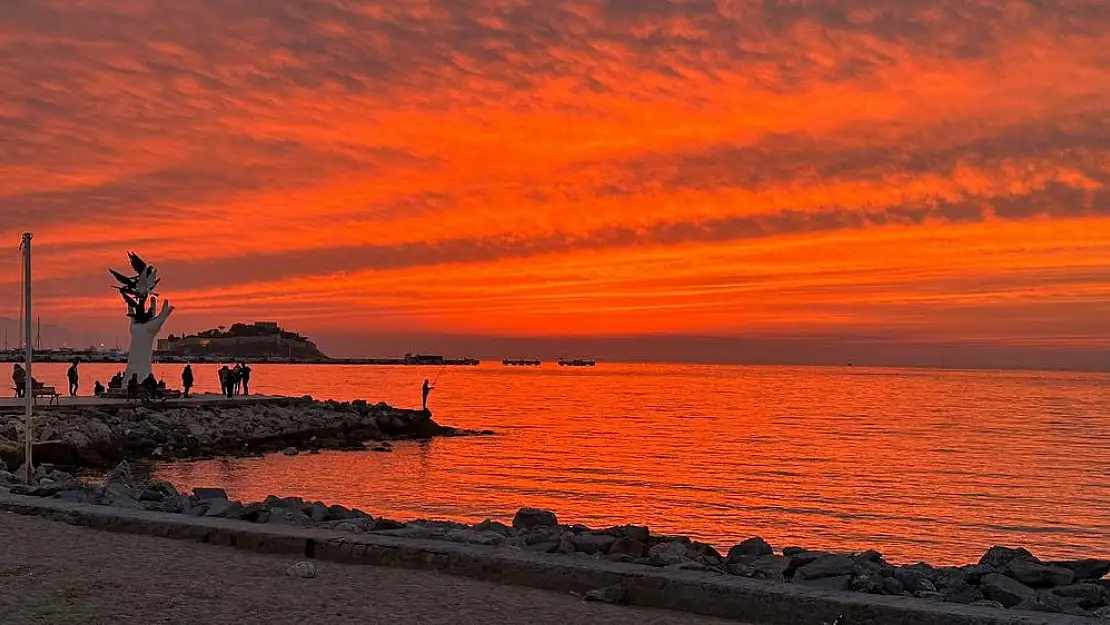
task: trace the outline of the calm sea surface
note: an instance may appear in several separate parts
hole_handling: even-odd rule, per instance
[[[760,534],[774,545],[837,549],[878,548],[893,560],[962,563],[974,560],[991,544],[1025,545],[1043,556],[1110,555],[1110,375],[1079,373],[602,364],[594,368],[511,368],[486,364],[476,368],[255,366],[253,387],[259,393],[384,401],[400,407],[419,407],[420,384],[426,376],[437,383],[429,405],[439,423],[495,430],[498,436],[397,444],[394,453],[339,453],[171,464],[158,468],[158,475],[182,486],[224,486],[235,498],[258,499],[268,494],[293,495],[352,506],[397,519],[436,518],[473,522],[488,518],[508,520],[522,504],[553,509],[562,521],[598,526],[627,523],[648,524],[655,532],[687,534],[725,548],[742,538]],[[40,365],[35,376],[64,387],[64,365]],[[196,366],[199,390],[217,390],[215,366]],[[85,364],[83,378],[88,389],[96,376],[106,381],[115,367]],[[173,386],[178,386],[180,366],[157,366]]]

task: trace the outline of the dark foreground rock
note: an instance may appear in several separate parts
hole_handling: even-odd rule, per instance
[[[134,475],[125,461],[111,471],[101,484],[91,484],[44,465],[36,468],[31,485],[15,484],[13,474],[0,472],[0,491],[91,504],[239,520],[244,522],[320,528],[355,534],[366,533],[435,540],[614,561],[646,566],[699,571],[836,590],[917,598],[922,600],[1110,619],[1110,580],[1102,579],[1110,570],[1110,561],[1091,559],[1066,562],[1044,562],[1025,550],[994,547],[977,564],[961,567],[936,567],[923,563],[900,567],[886,562],[880,552],[836,553],[794,547],[778,552],[762,538],[751,538],[735,546],[724,556],[713,547],[682,536],[656,536],[643,526],[621,526],[599,529],[560,523],[552,511],[522,507],[510,525],[490,520],[474,525],[443,521],[419,520],[405,523],[374,516],[360,510],[290,497],[270,496],[259,502],[233,501],[222,488],[198,488],[184,494],[169,483]],[[621,602],[622,588],[599,589],[590,600]]]
[[[36,415],[35,460],[67,468],[108,469],[121,460],[163,460],[209,458],[219,456],[247,456],[276,452],[295,453],[325,449],[368,451],[366,442],[484,434],[490,433],[459,430],[436,423],[429,412],[393,408],[385,404],[370,405],[362,401],[344,403],[303,398],[266,400],[240,404],[198,405],[72,407],[41,410]],[[12,470],[23,462],[23,417],[19,413],[0,414],[0,462]],[[389,451],[388,444],[375,444],[374,449]]]

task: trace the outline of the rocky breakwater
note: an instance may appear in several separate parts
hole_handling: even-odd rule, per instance
[[[124,405],[43,409],[35,414],[35,461],[70,468],[109,469],[122,459],[141,460],[201,459],[222,456],[255,456],[271,452],[328,449],[389,451],[389,446],[377,445],[368,448],[365,442],[485,434],[490,432],[465,431],[435,423],[429,412],[393,408],[383,403],[372,405],[362,401],[344,403],[305,398],[268,400],[237,404],[233,403],[153,406],[132,406]],[[23,416],[17,413],[0,414],[0,461],[10,469],[23,463]]]
[[[195,488],[192,493],[181,493],[167,482],[134,477],[126,463],[120,463],[101,484],[90,484],[48,467],[37,468],[32,485],[15,484],[15,476],[0,471],[0,492],[61,499],[67,501],[181,514],[236,519],[246,522],[329,529],[341,532],[437,540],[625,563],[755,579],[771,584],[788,584],[833,590],[905,597],[919,600],[1092,617],[1110,621],[1110,560],[1094,559],[1046,562],[1022,548],[991,547],[977,563],[964,566],[897,565],[886,562],[880,552],[839,553],[795,547],[777,550],[760,537],[748,538],[723,554],[711,545],[682,536],[654,535],[647,527],[630,525],[598,529],[560,523],[553,512],[530,508],[519,509],[510,525],[492,520],[473,525],[452,522],[419,520],[405,523],[377,517],[359,510],[291,497],[269,496],[262,501],[246,503],[232,500],[221,488]],[[586,598],[620,603],[624,591],[619,587],[599,589]]]

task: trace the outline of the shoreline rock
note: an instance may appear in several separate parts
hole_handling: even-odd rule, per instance
[[[621,526],[599,529],[560,523],[552,511],[522,507],[509,525],[490,519],[474,525],[445,521],[418,520],[402,523],[343,506],[270,495],[260,502],[235,502],[220,488],[194,488],[191,494],[181,493],[170,483],[136,476],[125,461],[120,463],[98,484],[88,483],[49,466],[36,467],[32,485],[12,484],[13,475],[0,473],[0,491],[81,503],[200,516],[221,517],[245,522],[319,528],[354,534],[369,533],[390,536],[438,540],[507,549],[522,550],[744,577],[777,584],[796,584],[879,595],[913,597],[919,600],[1110,619],[1110,560],[1092,559],[1053,562],[1043,561],[1024,549],[992,547],[977,564],[955,567],[936,567],[923,563],[901,566],[887,563],[879,552],[837,553],[792,547],[779,551],[757,536],[737,544],[724,557],[714,547],[683,536],[654,536],[646,526]],[[597,599],[620,601],[616,589]]]
[[[55,408],[36,413],[34,460],[70,469],[109,469],[122,460],[162,461],[208,459],[221,456],[251,457],[280,452],[288,454],[325,450],[368,451],[367,441],[373,441],[375,450],[388,451],[391,447],[384,441],[493,434],[442,426],[433,420],[430,411],[398,409],[383,403],[320,401],[307,397],[266,399],[242,404],[141,406],[123,405]],[[0,414],[0,468],[13,469],[23,463],[23,415],[14,413]]]

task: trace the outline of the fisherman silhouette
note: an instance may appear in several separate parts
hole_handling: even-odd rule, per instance
[[[430,393],[434,388],[430,383],[428,379],[425,379],[423,383],[422,390],[422,407],[424,411],[427,411],[427,400]]]

